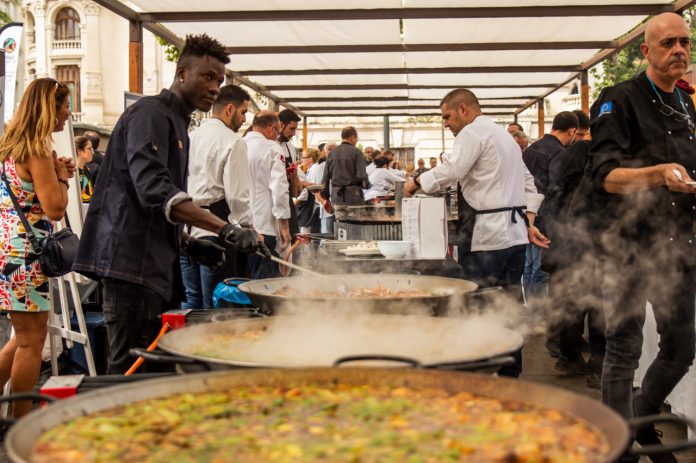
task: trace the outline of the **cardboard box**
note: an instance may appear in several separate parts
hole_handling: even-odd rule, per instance
[[[404,240],[411,242],[411,257],[427,259],[444,259],[447,252],[448,237],[447,226],[447,213],[444,198],[423,197],[405,198],[402,204],[402,235]]]

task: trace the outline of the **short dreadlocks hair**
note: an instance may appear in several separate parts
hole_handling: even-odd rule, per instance
[[[186,66],[188,58],[194,56],[199,57],[210,56],[216,58],[224,64],[230,63],[227,50],[220,42],[204,33],[199,35],[187,35],[185,44],[179,58],[177,65]]]

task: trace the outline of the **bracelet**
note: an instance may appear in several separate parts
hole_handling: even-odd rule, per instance
[[[58,182],[63,183],[66,187],[66,189],[69,189],[70,186],[67,180],[62,179],[58,179]]]

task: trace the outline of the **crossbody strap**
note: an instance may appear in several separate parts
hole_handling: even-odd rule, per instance
[[[27,237],[30,241],[34,255],[40,255],[42,251],[39,241],[34,233],[32,228],[21,207],[17,199],[13,193],[5,172],[5,164],[3,161],[3,167],[1,175],[6,186],[10,197],[17,214],[25,229]]]

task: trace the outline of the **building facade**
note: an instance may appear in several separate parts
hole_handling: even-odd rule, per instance
[[[90,0],[23,0],[21,9],[24,32],[22,47],[24,59],[23,80],[19,85],[18,95],[33,78],[52,77],[66,84],[71,90],[71,107],[75,122],[108,129],[113,126],[124,109],[124,92],[128,90],[128,21]],[[165,60],[162,47],[151,33],[144,31],[143,45],[144,57],[144,94],[154,94],[171,84],[174,74],[175,65]]]

